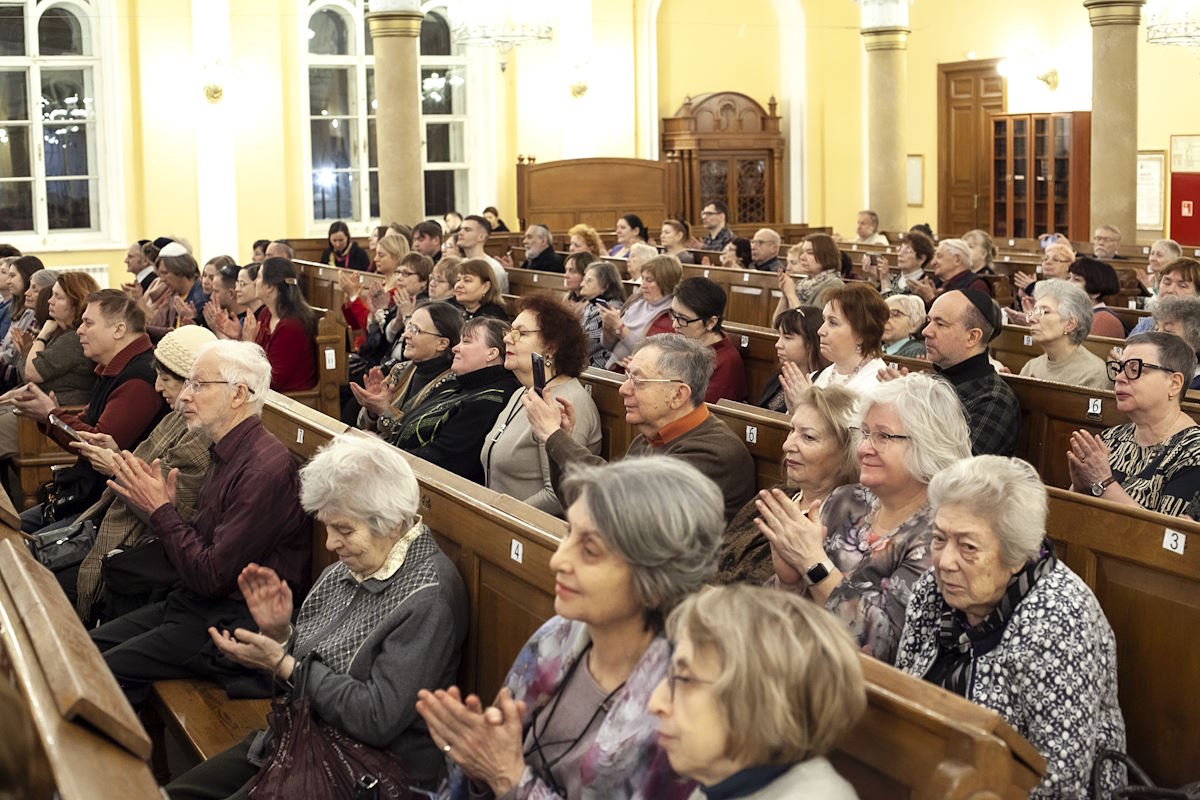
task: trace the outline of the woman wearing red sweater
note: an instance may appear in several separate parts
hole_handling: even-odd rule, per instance
[[[316,313],[305,301],[299,287],[296,269],[289,260],[273,256],[262,263],[256,281],[257,295],[264,305],[253,317],[248,315],[243,326],[242,339],[252,341],[263,348],[272,367],[271,389],[280,392],[301,391],[313,388],[318,383],[315,338],[317,323]]]

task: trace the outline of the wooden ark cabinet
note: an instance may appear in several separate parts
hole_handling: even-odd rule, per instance
[[[1065,112],[1061,113],[995,115],[991,117],[991,235],[997,239],[1030,238],[1049,232],[1063,233],[1073,241],[1090,241],[1090,112]]]
[[[686,219],[699,221],[703,206],[715,200],[724,201],[729,209],[728,224],[776,223],[784,220],[782,163],[785,144],[774,97],[770,98],[767,111],[749,96],[735,92],[715,92],[688,98],[674,116],[662,120],[662,151],[667,162],[680,162],[683,207],[674,210]]]

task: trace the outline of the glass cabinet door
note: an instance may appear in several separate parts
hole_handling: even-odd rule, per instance
[[[1047,231],[1050,220],[1050,191],[1051,175],[1050,120],[1045,116],[1034,116],[1033,121],[1033,172],[1032,176],[1033,224],[1031,235],[1037,235]]]
[[[1008,119],[993,119],[992,144],[993,149],[992,164],[993,189],[992,204],[992,237],[1002,238],[1008,236],[1008,211],[1010,195],[1008,189]]]
[[[1068,115],[1057,115],[1052,118],[1053,128],[1053,145],[1054,149],[1053,194],[1054,207],[1053,216],[1053,231],[1068,233],[1071,216],[1070,201],[1071,157],[1071,128],[1072,118]]]
[[[1027,209],[1028,197],[1029,126],[1028,119],[1014,118],[1012,124],[1011,148],[1012,152],[1012,225],[1010,236],[1016,238],[1028,237],[1028,213]]]

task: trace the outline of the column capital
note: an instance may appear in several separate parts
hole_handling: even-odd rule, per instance
[[[420,35],[421,24],[424,16],[420,11],[394,10],[371,12],[366,15],[372,39],[391,37],[406,37],[415,38]]]
[[[1088,11],[1090,24],[1093,28],[1112,25],[1124,25],[1139,26],[1141,19],[1141,9],[1144,4],[1145,0],[1084,0],[1083,5]]]
[[[877,28],[865,29],[861,31],[866,51],[907,50],[907,39],[911,32],[909,28],[903,27],[881,27]]]

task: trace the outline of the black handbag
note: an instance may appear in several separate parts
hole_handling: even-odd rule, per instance
[[[98,500],[106,486],[106,479],[84,460],[81,459],[74,464],[55,471],[53,480],[44,485],[40,493],[42,500],[42,516],[43,524],[64,520],[85,510]]]
[[[28,540],[34,557],[44,566],[54,572],[58,572],[81,563],[95,542],[97,530],[94,520],[88,519],[75,522],[70,525],[38,533],[31,534]]]
[[[1141,767],[1126,754],[1108,749],[1101,749],[1098,754],[1092,770],[1092,796],[1098,798],[1102,797],[1102,777],[1105,765],[1109,763],[1123,766],[1127,769],[1129,784],[1114,791],[1110,796],[1116,800],[1139,798],[1143,800],[1200,800],[1200,781],[1190,783],[1177,789],[1158,788]]]
[[[117,548],[104,555],[100,563],[102,611],[101,615],[106,621],[164,599],[174,589],[181,585],[180,576],[168,558],[161,540],[156,536],[147,536],[130,545]]]

